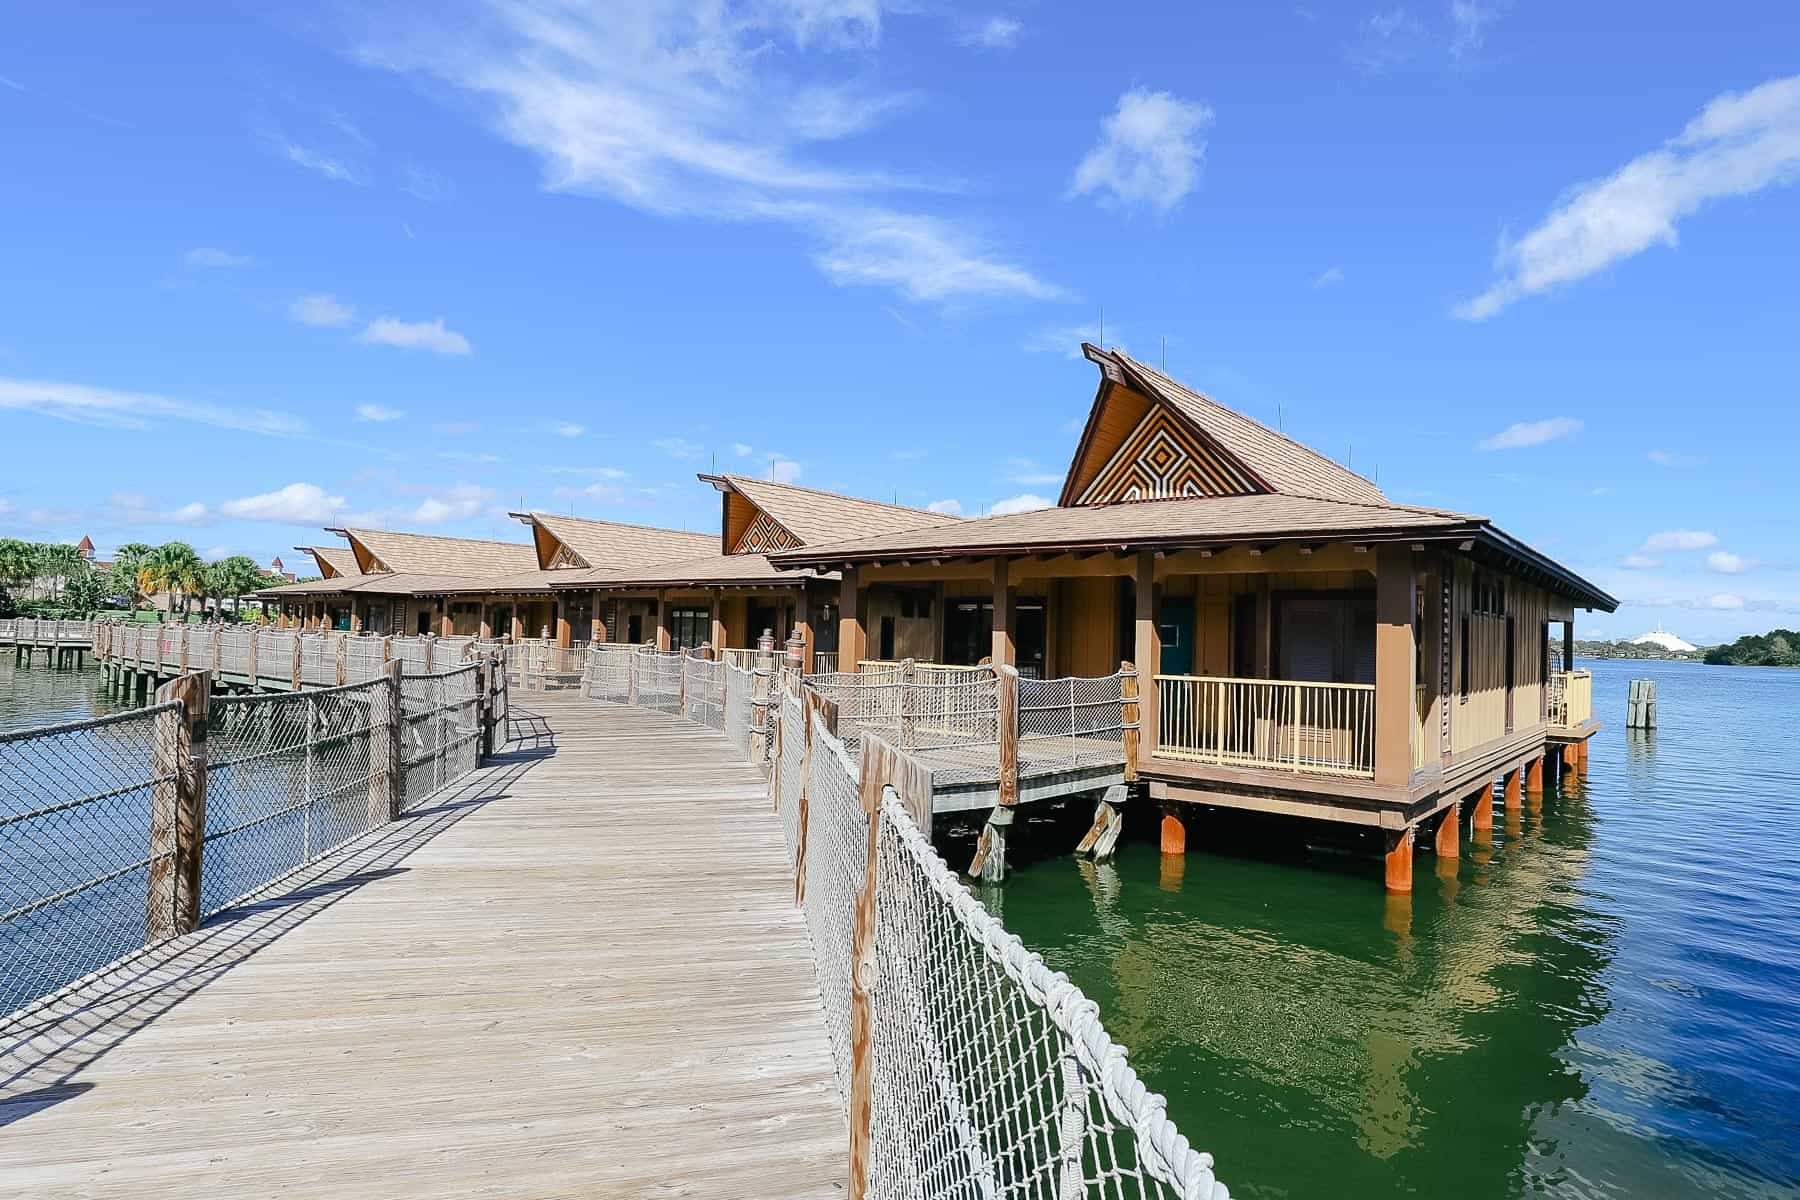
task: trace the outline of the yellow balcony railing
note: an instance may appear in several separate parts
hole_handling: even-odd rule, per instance
[[[1547,720],[1550,725],[1567,728],[1578,727],[1592,718],[1592,675],[1587,669],[1552,673],[1547,683]]]
[[[1157,675],[1157,737],[1152,756],[1176,760],[1341,777],[1372,778],[1374,773],[1374,724],[1375,690],[1374,685]]]

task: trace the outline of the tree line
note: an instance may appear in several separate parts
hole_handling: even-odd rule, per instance
[[[288,581],[264,569],[247,556],[235,555],[208,563],[186,542],[169,542],[159,546],[131,542],[118,548],[113,562],[102,569],[66,543],[40,543],[0,538],[0,616],[76,617],[92,614],[104,607],[138,608],[158,594],[166,595],[184,616],[210,598],[221,608],[229,600],[233,617],[240,615],[242,597]]]
[[[1717,665],[1736,665],[1800,667],[1800,630],[1775,629],[1764,635],[1746,635],[1729,644],[1710,648],[1705,655],[1705,662]]]

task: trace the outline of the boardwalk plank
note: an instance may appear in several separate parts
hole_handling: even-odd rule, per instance
[[[791,875],[761,779],[719,735],[653,712],[594,706],[571,695],[532,703],[554,731],[554,752],[508,755],[413,814],[310,869],[299,890],[230,916],[118,968],[36,1015],[0,1026],[0,1197],[141,1197],[186,1194],[381,1197],[697,1196],[818,1197],[842,1194],[847,1141],[803,919],[791,903]]]

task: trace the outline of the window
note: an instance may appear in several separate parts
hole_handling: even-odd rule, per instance
[[[1472,575],[1471,609],[1474,613],[1489,615],[1505,615],[1507,609],[1504,579],[1485,571],[1477,570]]]
[[[670,608],[670,633],[673,649],[684,650],[698,647],[710,639],[710,610],[706,608]]]
[[[1470,615],[1464,614],[1461,619],[1459,660],[1460,678],[1460,701],[1466,703],[1470,697],[1471,631]]]

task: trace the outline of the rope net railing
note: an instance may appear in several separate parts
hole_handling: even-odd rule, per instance
[[[37,646],[94,646],[97,628],[102,622],[84,619],[56,618],[0,618],[0,644],[25,644]]]
[[[753,696],[755,681],[754,669],[740,666],[728,660],[725,666],[724,731],[731,742],[747,755],[750,751]]]
[[[588,697],[612,703],[626,704],[630,699],[631,657],[634,651],[632,647],[614,644],[596,644],[589,647],[584,669],[583,686]]]
[[[1116,672],[1106,676],[1041,679],[1021,678],[1019,683],[1018,730],[1021,757],[1045,764],[1061,764],[1073,768],[1124,763],[1125,704],[1124,673]]]
[[[1209,1155],[1195,1150],[1166,1115],[1164,1099],[1147,1088],[1104,1028],[1097,1005],[991,916],[940,857],[890,788],[877,806],[873,876],[869,868],[870,818],[863,804],[861,737],[888,739],[906,721],[929,758],[937,746],[994,745],[991,711],[975,679],[918,681],[902,705],[891,699],[899,680],[877,676],[860,686],[842,677],[781,682],[767,702],[777,734],[769,771],[775,806],[812,944],[827,1034],[847,1115],[858,1120],[852,1095],[868,1096],[866,1196],[885,1198],[1165,1198],[1229,1200]],[[1091,679],[1021,681],[1018,718],[1020,744],[1123,743],[1124,673]],[[744,729],[756,697],[754,672],[725,663],[725,730]],[[871,888],[875,915],[861,971],[870,1040],[858,1047],[858,906]],[[835,733],[818,700],[838,705]]]
[[[182,928],[173,876],[178,854],[198,858],[198,886],[192,913],[200,920],[277,888],[284,877],[361,834],[425,802],[442,787],[457,781],[477,766],[483,735],[481,667],[474,663],[431,674],[402,674],[328,689],[206,697],[191,726],[184,705],[173,700],[92,721],[0,734],[0,1016],[30,1004]],[[180,849],[182,796],[201,797],[193,779],[204,762],[204,795],[194,803],[198,846]],[[169,689],[204,678],[190,674]]]
[[[636,673],[638,703],[643,707],[673,714],[680,712],[683,662],[685,657],[681,652],[663,652],[648,648],[638,648],[633,666]]]
[[[724,679],[725,663],[691,652],[683,658],[683,701],[688,718],[708,727],[724,731]]]
[[[169,703],[93,720],[0,735],[0,941],[0,1013],[7,1012],[98,969],[141,946],[145,939],[147,886],[151,860],[149,830],[155,791],[175,778],[172,716],[180,706]]]

